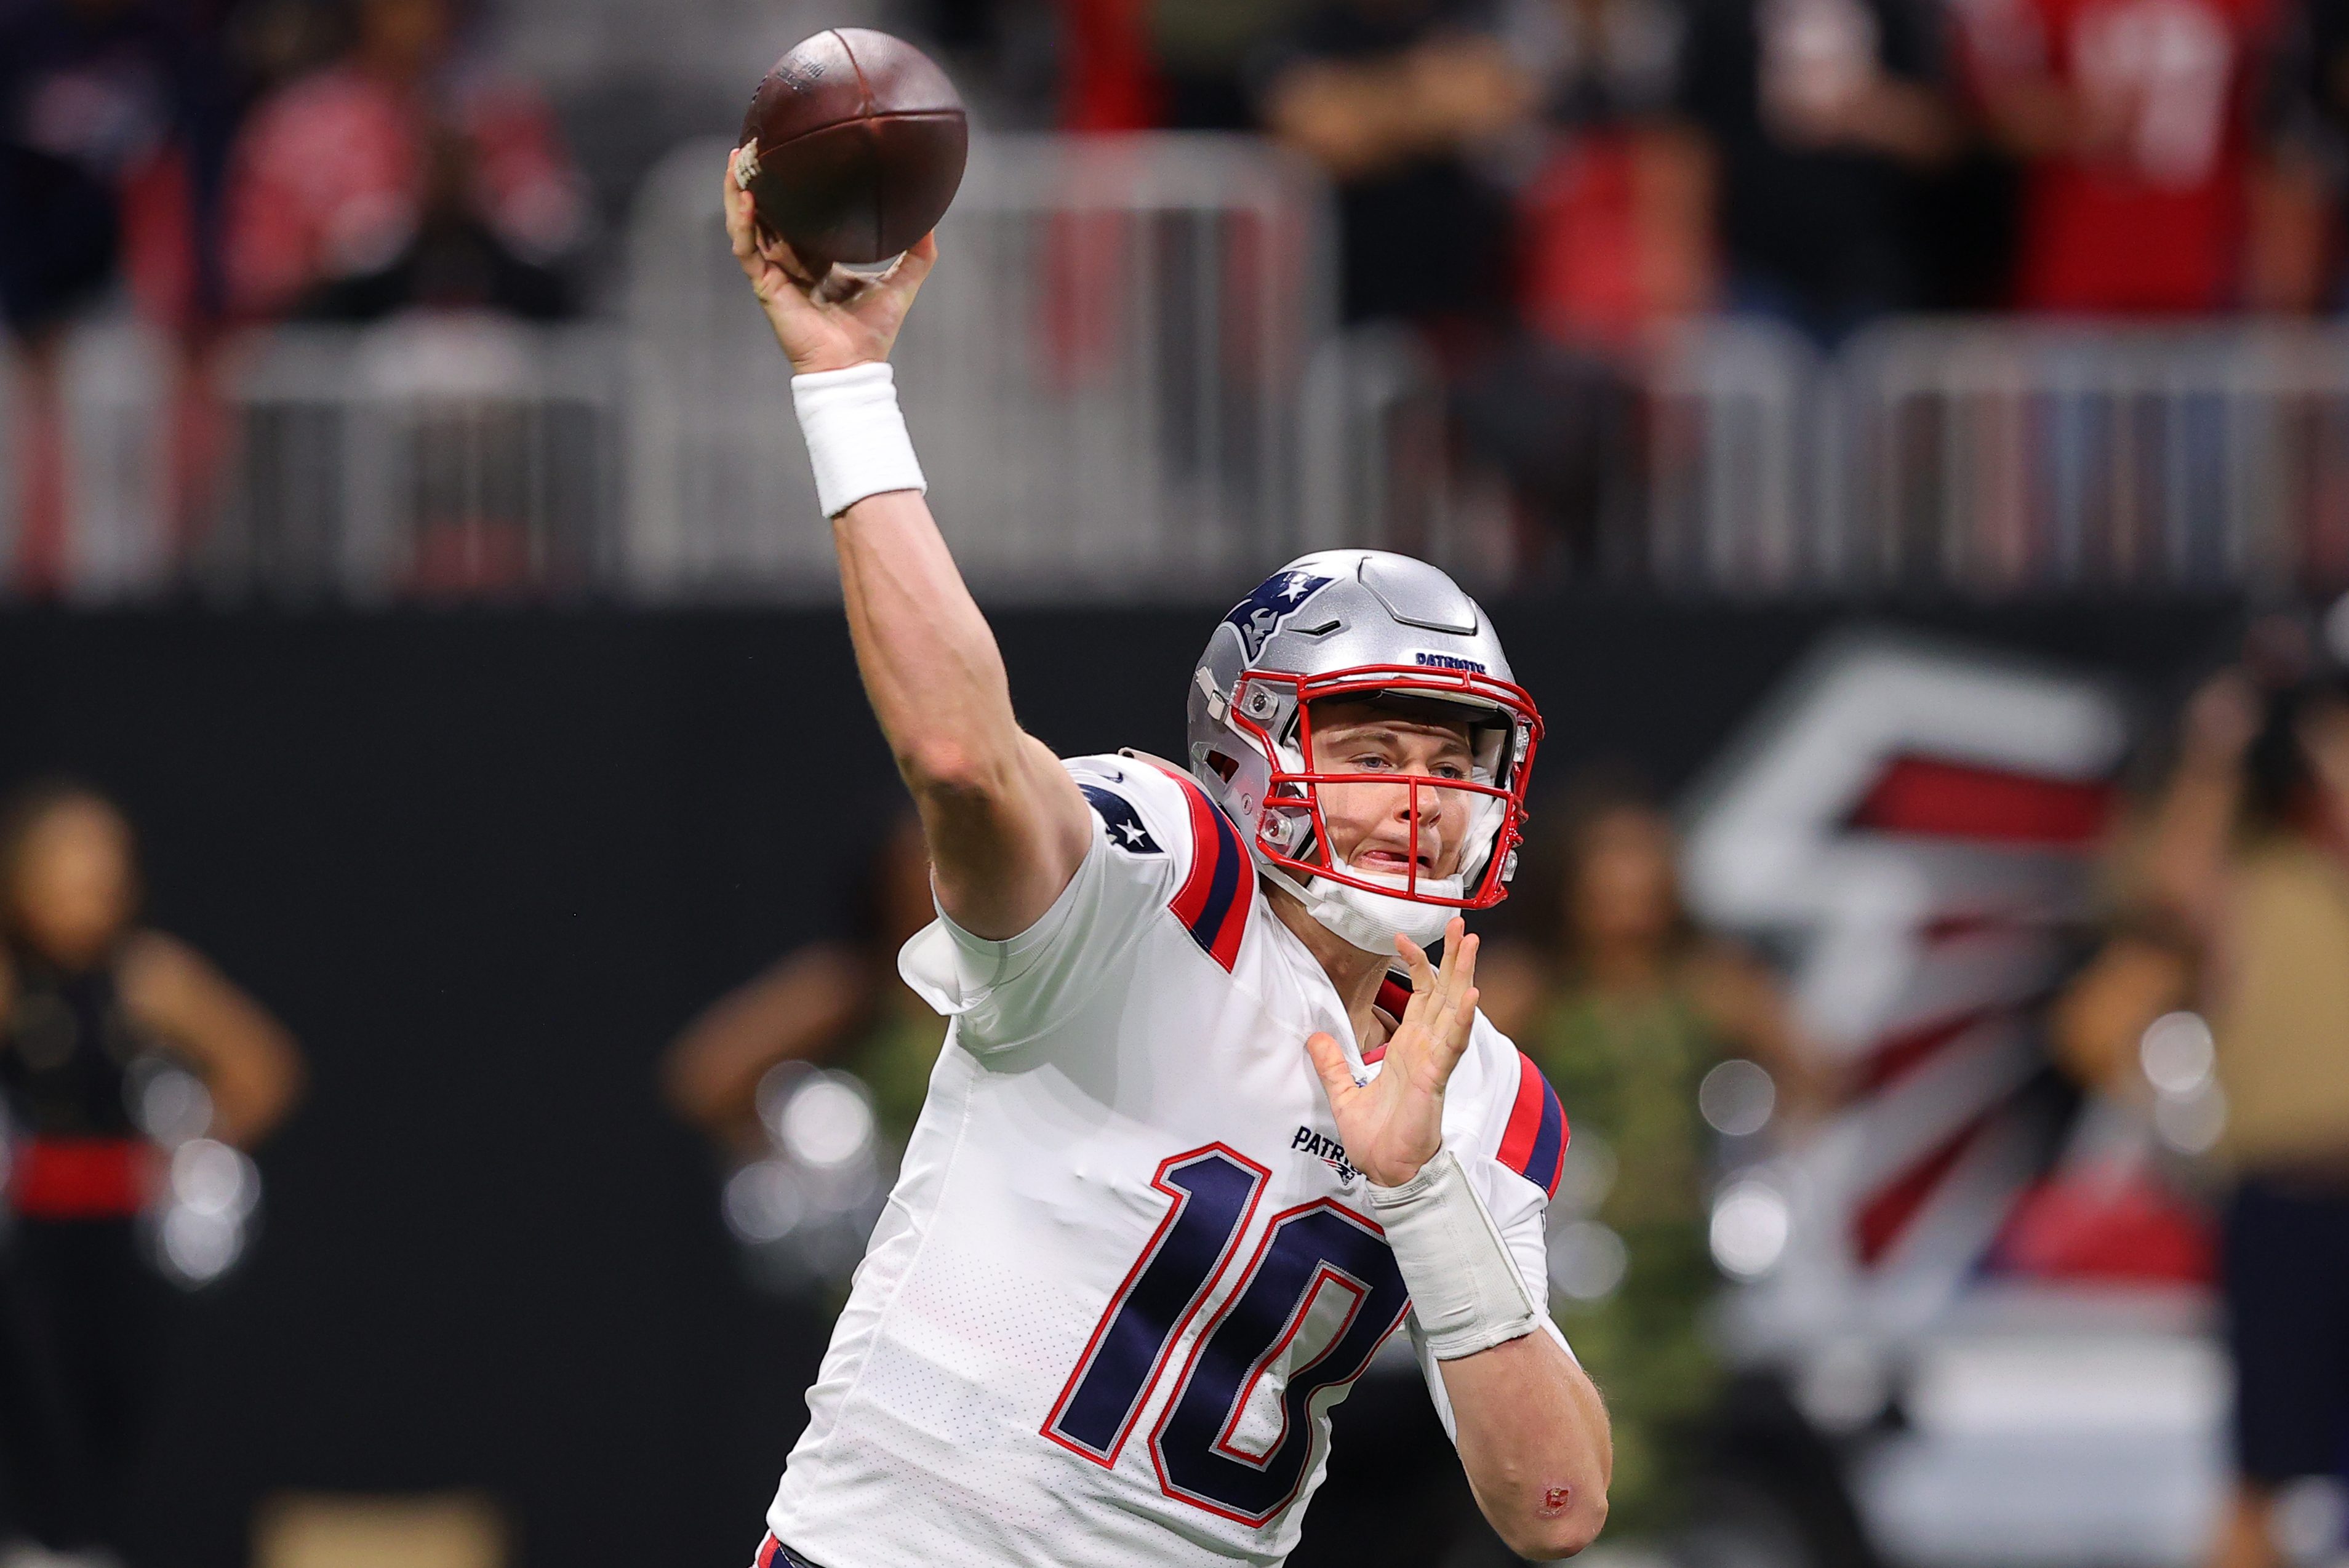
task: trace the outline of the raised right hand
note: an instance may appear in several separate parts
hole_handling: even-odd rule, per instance
[[[746,150],[739,148],[730,155],[724,181],[724,211],[731,247],[795,373],[809,374],[886,360],[912,301],[937,256],[935,236],[926,235],[913,245],[879,278],[864,278],[834,265],[824,278],[813,279],[785,241],[761,232],[754,216],[752,197],[735,176],[735,164]]]

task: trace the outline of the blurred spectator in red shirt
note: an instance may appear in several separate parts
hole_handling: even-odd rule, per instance
[[[1623,345],[1653,320],[1697,313],[1711,304],[1714,286],[1709,156],[1703,140],[1673,115],[1686,15],[1675,0],[1548,0],[1526,11],[1520,31],[1520,52],[1541,67],[1547,139],[1541,162],[1520,199],[1518,252],[1524,306],[1529,325],[1559,343]]]
[[[1907,208],[1918,174],[1943,167],[1961,148],[1960,124],[1943,89],[1938,22],[1920,0],[1693,0],[1680,80],[1683,112],[1710,134],[1715,151],[1715,196],[1731,307],[1778,317],[1829,341],[1876,315],[1917,304],[1920,271],[1909,246]]]
[[[2271,31],[2271,0],[1963,0],[1956,11],[1976,92],[1996,136],[2026,162],[2013,295],[2024,309],[2163,315],[2207,311],[2237,302],[2243,271],[2251,155],[2250,102]]]
[[[368,319],[410,305],[489,308],[551,317],[570,308],[562,266],[585,235],[586,196],[544,102],[529,88],[502,77],[461,52],[457,0],[357,0],[356,40],[344,59],[284,88],[258,108],[237,150],[229,200],[229,273],[236,304],[249,314]]]

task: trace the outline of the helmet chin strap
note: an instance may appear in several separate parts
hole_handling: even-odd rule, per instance
[[[1357,948],[1380,956],[1393,956],[1395,935],[1402,934],[1423,948],[1441,940],[1455,909],[1319,879],[1304,884],[1278,866],[1262,864],[1264,876],[1296,897],[1314,920]],[[1461,897],[1462,878],[1420,878],[1420,888],[1444,897]],[[1369,880],[1389,882],[1399,889],[1408,885],[1406,878],[1355,869],[1352,873]]]

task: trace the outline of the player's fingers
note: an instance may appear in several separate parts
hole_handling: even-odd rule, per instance
[[[1398,1021],[1400,1028],[1419,1025],[1427,1016],[1436,982],[1436,975],[1425,951],[1406,935],[1397,934],[1395,943],[1398,954],[1404,960],[1412,981],[1411,995],[1402,1017]]]
[[[1396,944],[1398,954],[1405,961],[1411,978],[1415,996],[1433,988],[1437,979],[1437,973],[1425,950],[1405,934],[1397,934]]]
[[[1316,1032],[1306,1038],[1306,1048],[1334,1109],[1341,1098],[1351,1095],[1357,1089],[1351,1070],[1345,1058],[1342,1048],[1332,1035],[1326,1032]]]
[[[1447,923],[1445,929],[1445,949],[1443,962],[1435,975],[1432,999],[1439,1017],[1452,1007],[1461,986],[1459,976],[1460,958],[1464,944],[1463,937],[1464,923],[1456,917]]]
[[[761,251],[753,197],[738,178],[737,170],[740,160],[751,150],[748,144],[735,150],[730,157],[722,189],[724,218],[732,252],[748,272]]]
[[[882,281],[884,287],[899,297],[903,304],[909,304],[936,263],[938,253],[935,232],[925,235],[898,257]]]
[[[1454,967],[1454,984],[1456,990],[1474,986],[1476,959],[1481,948],[1481,938],[1475,935],[1456,934],[1447,949],[1447,965],[1453,965],[1456,954],[1456,964]],[[1454,921],[1454,926],[1459,927],[1462,923]]]
[[[1477,993],[1475,978],[1476,960],[1481,948],[1481,939],[1474,934],[1456,937],[1453,946],[1457,957],[1452,971],[1448,998],[1452,1014],[1458,1021],[1458,1026],[1464,1029],[1473,1018],[1475,1008],[1474,997]]]
[[[1436,994],[1437,1004],[1427,1020],[1426,1031],[1442,1073],[1446,1076],[1464,1047],[1473,1025],[1476,991],[1472,980],[1477,938],[1464,936],[1459,922],[1454,922],[1449,934],[1445,961]]]
[[[814,294],[828,279],[819,279],[811,265],[802,259],[790,243],[780,236],[760,231],[755,237],[759,251],[765,260],[779,269],[802,291]]]
[[[1431,1016],[1423,1032],[1425,1060],[1434,1086],[1440,1088],[1448,1079],[1466,1050],[1473,1035],[1476,1004],[1481,993],[1474,985],[1458,983],[1456,978],[1446,994],[1444,1006]],[[1468,955],[1473,967],[1474,937],[1459,944],[1472,950]]]
[[[1476,1002],[1481,993],[1471,985],[1462,992],[1460,1006],[1446,1019],[1444,1027],[1438,1033],[1435,1053],[1440,1070],[1448,1078],[1451,1069],[1464,1054],[1472,1036]]]
[[[880,280],[885,285],[909,289],[916,286],[935,264],[938,253],[935,233],[926,234],[896,257]]]

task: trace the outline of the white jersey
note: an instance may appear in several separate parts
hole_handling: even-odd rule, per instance
[[[905,946],[900,972],[952,1022],[899,1178],[839,1322],[768,1522],[777,1540],[820,1568],[1084,1568],[1278,1563],[1290,1552],[1327,1460],[1329,1412],[1408,1313],[1408,1296],[1303,1044],[1317,1030],[1336,1036],[1365,1079],[1379,1068],[1357,1050],[1341,1002],[1317,960],[1268,908],[1238,834],[1192,780],[1141,758],[1105,755],[1066,763],[1096,813],[1094,841],[1067,889],[1030,930],[1005,942],[982,941],[941,918]],[[1474,1179],[1537,1303],[1547,1300],[1543,1218],[1568,1138],[1562,1109],[1537,1070],[1480,1016],[1447,1093],[1444,1136]],[[1419,1357],[1448,1429],[1451,1415],[1433,1361]]]

